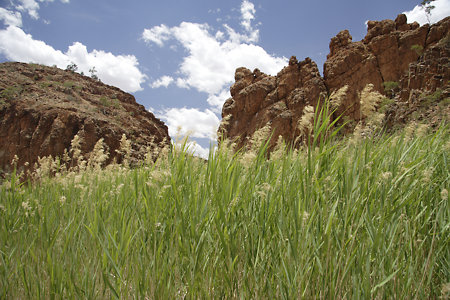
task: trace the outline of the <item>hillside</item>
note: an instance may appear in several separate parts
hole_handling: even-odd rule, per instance
[[[80,138],[81,154],[87,158],[98,140],[103,138],[104,148],[110,155],[106,163],[110,162],[114,159],[121,161],[122,155],[117,152],[123,134],[131,143],[131,157],[138,159],[143,157],[146,147],[150,146],[158,152],[159,145],[167,145],[170,141],[167,126],[137,102],[133,96],[115,87],[109,86],[89,77],[73,72],[56,68],[33,64],[15,63],[1,63],[0,68],[0,170],[7,171],[14,156],[17,155],[19,168],[25,165],[33,166],[41,156],[63,156],[64,150],[70,151],[71,142],[76,135]]]

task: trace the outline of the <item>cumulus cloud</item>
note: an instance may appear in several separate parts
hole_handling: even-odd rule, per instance
[[[56,0],[38,0],[40,1],[32,0],[9,0],[10,4],[8,5],[8,9],[0,7],[0,21],[3,21],[4,25],[11,26],[22,27],[22,13],[28,13],[30,17],[36,20],[39,19],[38,9],[39,11],[40,7],[38,2],[45,3],[49,2],[53,2]],[[69,3],[69,0],[61,0],[62,3]],[[49,22],[44,20],[47,25]]]
[[[41,41],[37,40],[34,40],[30,34],[26,34],[22,29],[14,26],[10,26],[4,30],[0,30],[0,52],[9,59],[15,61],[41,63],[47,65],[52,65],[54,64],[61,68],[66,66],[70,61],[68,60],[66,55]]]
[[[437,0],[432,2],[431,1],[431,5],[435,6],[435,8],[431,10],[430,22],[435,23],[446,17],[450,15],[450,0]],[[416,21],[421,25],[428,23],[427,16],[425,10],[422,6],[418,5],[413,9],[409,11],[403,12],[407,17],[409,23]]]
[[[174,108],[166,109],[157,115],[168,125],[170,135],[175,136],[177,131],[182,135],[188,135],[193,138],[208,138],[215,141],[217,128],[220,122],[217,115],[221,110],[224,102],[230,97],[229,88],[234,81],[234,73],[237,68],[242,66],[252,69],[258,68],[263,72],[273,75],[280,71],[289,61],[284,57],[277,57],[268,53],[261,47],[256,44],[259,39],[259,31],[252,23],[255,19],[256,10],[253,4],[247,0],[243,0],[240,7],[240,20],[241,30],[236,30],[227,24],[218,30],[207,24],[183,22],[177,26],[169,27],[163,24],[144,30],[141,38],[150,45],[154,44],[160,47],[167,46],[170,41],[175,41],[186,50],[178,69],[172,76],[166,76],[171,79],[167,84],[175,83],[180,88],[193,89],[206,94],[205,99],[209,109],[201,110],[194,108]],[[162,77],[153,83],[158,86],[164,82]],[[206,157],[209,150],[203,148],[199,150]]]
[[[161,47],[163,46],[165,41],[169,40],[171,36],[171,29],[164,24],[163,24],[159,26],[155,26],[150,29],[145,29],[142,35],[142,37],[145,41],[149,43],[149,44],[154,43]]]
[[[209,148],[205,148],[200,145],[194,141],[190,141],[187,143],[188,151],[188,152],[192,153],[192,154],[200,157],[206,159],[208,159],[209,153]]]
[[[150,87],[154,88],[165,87],[167,88],[174,80],[172,77],[168,76],[163,76],[161,77],[150,84]]]
[[[142,37],[147,43],[162,46],[172,38],[181,44],[188,54],[183,58],[175,79],[177,86],[183,88],[193,88],[200,92],[205,92],[207,96],[207,102],[211,105],[211,109],[216,112],[220,111],[223,104],[229,96],[228,90],[230,85],[234,82],[234,72],[237,67],[244,66],[251,69],[258,68],[262,71],[269,74],[275,74],[287,64],[287,59],[283,57],[277,57],[268,53],[261,47],[255,44],[260,36],[258,30],[252,27],[251,22],[254,18],[255,10],[254,6],[251,2],[244,0],[241,6],[241,24],[245,30],[242,34],[224,23],[225,32],[219,31],[214,32],[212,28],[207,24],[183,22],[178,26],[168,27],[164,24],[144,30]]]
[[[219,120],[215,113],[209,109],[203,110],[204,111],[194,108],[169,108],[157,114],[157,117],[164,120],[169,129],[169,135],[174,136],[178,135],[185,136],[187,135],[193,138],[208,138],[214,140],[219,122]]]
[[[228,88],[224,88],[219,92],[214,94],[210,94],[207,99],[208,104],[214,108],[221,108],[226,100],[231,97],[231,95]]]
[[[14,4],[15,9],[24,12],[28,13],[33,19],[38,19],[39,17],[38,11],[40,7],[38,1],[34,0],[17,0],[19,1],[15,1],[15,6]],[[54,2],[54,0],[39,0],[40,3],[45,2]],[[62,3],[69,3],[69,0],[61,0]]]
[[[178,26],[171,28],[172,35],[187,51],[188,55],[183,58],[178,71],[177,86],[188,88],[194,88],[200,92],[204,92],[208,94],[209,103],[214,106],[213,109],[218,112],[229,95],[225,92],[234,81],[234,73],[237,67],[244,66],[251,69],[258,68],[262,71],[271,74],[275,74],[287,64],[287,59],[283,57],[275,57],[266,52],[262,47],[251,43],[242,43],[240,37],[238,38],[230,34],[228,39],[222,41],[210,33],[208,25],[187,22],[183,22]]]
[[[254,4],[246,0],[244,0],[241,5],[241,10],[242,20],[241,24],[244,28],[244,29],[248,31],[252,31],[253,29],[251,23],[255,16],[256,11],[254,7]]]
[[[26,12],[34,19],[38,19],[39,17],[38,13],[39,5],[35,0],[18,0],[19,4],[15,6],[19,11]]]
[[[1,7],[0,8],[0,20],[7,26],[14,26],[21,27],[22,25],[22,18],[20,13],[18,12],[14,12]]]
[[[50,46],[42,41],[36,40],[29,34],[27,34],[20,28],[13,26],[9,26],[4,30],[0,30],[0,53],[4,55],[7,59],[15,61],[39,63],[47,65],[55,65],[61,68],[65,68],[69,63],[76,63],[80,72],[88,73],[90,68],[95,67],[97,71],[96,75],[105,83],[116,86],[128,92],[133,92],[142,90],[141,84],[145,81],[146,77],[138,68],[139,63],[136,57],[132,55],[117,55],[101,50],[95,50],[88,52],[86,46],[78,42],[71,45],[65,53]]]
[[[147,76],[141,72],[138,67],[139,64],[137,58],[133,55],[115,55],[110,52],[106,52],[102,50],[94,50],[88,53],[86,46],[78,42],[71,45],[65,55],[72,61],[78,65],[81,71],[87,73],[89,69],[95,66],[97,73],[96,75],[104,82],[118,87],[128,92],[133,92],[142,90],[141,84],[145,82]]]

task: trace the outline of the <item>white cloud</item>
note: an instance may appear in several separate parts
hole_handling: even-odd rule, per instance
[[[116,86],[128,92],[134,92],[142,89],[141,84],[145,81],[146,77],[138,68],[139,63],[136,57],[132,55],[113,55],[112,53],[99,50],[95,50],[88,52],[86,46],[78,42],[76,42],[68,48],[66,53],[55,49],[42,41],[36,40],[29,34],[27,34],[20,28],[14,26],[10,26],[4,30],[0,30],[0,53],[10,60],[17,61],[39,63],[47,65],[56,65],[60,68],[64,68],[71,62],[77,64],[79,71],[88,74],[90,68],[95,67],[97,71],[96,75],[105,83]]]
[[[207,93],[209,98],[216,98],[223,94],[223,89],[229,89],[229,87],[234,81],[234,73],[237,68],[243,66],[247,67],[251,69],[258,68],[267,73],[271,74],[275,74],[287,64],[287,59],[273,56],[269,54],[261,47],[253,44],[245,43],[240,43],[232,37],[222,42],[218,40],[208,32],[207,27],[200,24],[190,23],[183,22],[179,27],[173,29],[176,38],[188,52],[188,56],[184,57],[179,69],[183,85],[197,89],[198,91]],[[221,109],[223,102],[215,102],[215,109]]]
[[[193,155],[204,159],[208,159],[210,151],[209,147],[203,147],[196,142],[185,136],[186,137],[177,137],[180,139],[176,140],[173,140],[172,142],[174,146],[178,149],[184,148],[183,149],[184,151]],[[214,153],[217,148],[215,145],[212,149]]]
[[[81,71],[87,73],[90,68],[95,67],[98,72],[96,75],[103,81],[108,84],[116,86],[128,92],[133,92],[142,90],[141,84],[145,82],[147,76],[138,69],[139,63],[137,59],[134,55],[115,55],[110,52],[106,52],[102,50],[93,50],[92,52],[88,52],[86,46],[78,42],[77,42],[70,46],[66,54],[70,61],[72,61],[78,65]]]
[[[34,0],[20,0],[18,1],[22,4],[17,5],[16,8],[17,9],[23,12],[27,12],[33,19],[38,19],[39,17],[38,12],[37,12],[39,9],[39,4]]]
[[[258,68],[262,71],[269,74],[275,74],[287,64],[287,58],[270,55],[261,47],[255,44],[259,38],[259,31],[251,26],[251,22],[254,18],[255,10],[254,6],[251,2],[244,0],[241,6],[241,25],[245,28],[245,33],[240,33],[224,23],[225,32],[217,31],[213,35],[212,28],[207,24],[203,24],[187,22],[183,22],[178,26],[170,28],[163,24],[143,31],[142,38],[150,44],[154,43],[162,47],[169,39],[176,39],[185,49],[187,54],[182,60],[175,80],[178,87],[185,88],[194,88],[200,92],[207,92],[207,100],[213,111],[220,112],[224,101],[229,97],[228,88],[234,81],[234,73],[237,68],[243,66],[251,69]]]
[[[251,25],[251,21],[255,18],[254,14],[255,16],[256,11],[254,7],[254,4],[246,0],[244,0],[241,5],[241,10],[242,20],[241,24],[244,28],[244,29],[248,31],[252,31],[253,29]]]
[[[15,4],[15,9],[16,9],[22,12],[26,12],[34,19],[39,19],[39,16],[38,11],[40,7],[38,1],[34,0],[18,0],[19,4]],[[43,3],[48,2],[54,2],[54,0],[39,0],[39,2]],[[71,1],[67,0],[61,0],[62,3],[68,3]]]
[[[209,155],[209,148],[205,148],[200,145],[194,141],[188,141],[187,145],[188,149],[188,152],[192,153],[193,155],[198,156],[204,159],[208,159]]]
[[[431,14],[430,21],[431,23],[435,23],[446,17],[450,15],[450,0],[437,0],[432,2],[431,1],[431,5],[435,6],[435,8],[431,10]],[[423,7],[418,5],[413,8],[415,9],[405,12],[403,12],[407,17],[409,23],[416,21],[421,25],[428,23],[427,16]]]
[[[22,25],[22,18],[20,13],[18,12],[14,12],[0,7],[0,20],[2,20],[6,26],[14,26],[21,27]]]
[[[225,37],[225,36],[224,32],[223,32],[219,30],[220,31],[217,31],[215,35],[215,39],[219,41],[224,39]]]
[[[163,24],[143,31],[142,38],[149,44],[155,44],[162,47],[170,40],[176,40],[186,51],[178,69],[173,76],[166,76],[172,79],[168,84],[175,83],[178,87],[188,89],[193,88],[200,92],[206,93],[206,102],[210,108],[203,110],[192,108],[170,108],[163,111],[156,115],[165,121],[168,127],[170,136],[182,135],[188,135],[193,138],[208,138],[215,141],[218,126],[220,122],[217,114],[221,111],[223,104],[230,96],[229,87],[234,81],[234,75],[236,68],[243,66],[252,69],[258,68],[263,72],[274,75],[282,69],[288,62],[287,58],[274,56],[268,53],[261,47],[255,44],[259,39],[259,31],[251,25],[255,17],[255,7],[249,0],[243,0],[240,8],[242,32],[236,31],[227,24],[223,24],[223,30],[216,30],[207,24],[184,22],[177,26],[169,27]],[[207,158],[209,150],[196,144],[195,148],[200,156]],[[157,86],[163,82],[163,77],[153,83]]]
[[[193,138],[207,138],[214,140],[217,129],[220,122],[218,118],[214,112],[208,109],[202,111],[195,108],[173,108],[167,109],[160,113],[157,113],[157,117],[163,119],[168,127],[170,136],[174,137],[178,135],[185,136],[189,136]]]
[[[150,29],[145,29],[142,35],[143,39],[150,44],[152,42],[156,44],[161,47],[164,45],[164,42],[170,39],[172,33],[170,28],[163,24],[159,26],[155,26]]]
[[[54,64],[62,68],[66,66],[70,62],[66,55],[41,41],[33,39],[31,35],[25,33],[21,28],[10,26],[4,30],[0,30],[0,52],[10,60],[16,61],[40,63],[48,65],[52,65]]]
[[[214,94],[210,94],[207,99],[208,104],[213,107],[213,110],[217,112],[221,112],[217,110],[217,108],[221,108],[223,104],[227,99],[231,97],[231,95],[229,89],[223,89],[219,92]]]
[[[150,84],[151,87],[154,88],[165,87],[167,88],[174,80],[172,77],[168,76],[163,76],[161,77]]]

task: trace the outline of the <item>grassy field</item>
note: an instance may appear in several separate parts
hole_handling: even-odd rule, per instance
[[[188,154],[186,144],[177,146],[153,163],[146,163],[137,168],[116,165],[102,169],[92,166],[82,171],[65,171],[48,178],[43,173],[40,180],[32,184],[20,184],[15,174],[0,187],[0,299],[64,298],[177,299],[221,298],[266,299],[360,298],[431,299],[448,297],[450,292],[450,226],[448,194],[449,174],[448,155],[450,148],[449,127],[442,126],[436,133],[406,130],[393,135],[366,139],[349,138],[338,142],[314,140],[310,146],[297,151],[278,149],[267,159],[265,143],[249,152],[235,154],[224,144],[205,161]]]

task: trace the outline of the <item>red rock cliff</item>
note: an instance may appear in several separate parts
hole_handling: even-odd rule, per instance
[[[102,137],[110,156],[109,162],[114,158],[120,161],[121,157],[115,150],[119,148],[121,138],[123,133],[132,143],[133,151],[132,155],[136,158],[142,157],[141,150],[150,143],[158,144],[170,142],[167,126],[141,105],[137,104],[133,96],[116,88],[76,73],[55,68],[32,64],[14,63],[2,63],[0,67],[0,170],[8,170],[15,154],[19,157],[19,167],[27,163],[33,165],[39,157],[50,156],[61,156],[65,149],[69,150],[73,138],[77,134],[81,139],[81,146],[82,154],[86,157],[93,150],[95,143]]]
[[[399,83],[396,102],[408,103],[418,90],[429,94],[438,90],[443,91],[441,97],[448,97],[450,92],[448,63],[450,16],[436,24],[419,27],[419,23],[408,24],[405,15],[399,15],[395,20],[369,21],[367,35],[362,41],[353,42],[350,34],[346,29],[340,32],[330,41],[330,52],[324,65],[324,75],[322,79],[315,63],[308,58],[299,63],[293,56],[287,66],[275,76],[268,76],[257,70],[253,72],[245,68],[237,68],[235,76],[236,83],[230,89],[232,98],[228,99],[223,107],[222,118],[228,121],[222,123],[218,133],[225,133],[226,137],[236,140],[238,148],[244,146],[256,130],[269,124],[274,131],[274,139],[280,135],[288,142],[293,142],[298,135],[297,123],[303,113],[303,108],[307,105],[315,106],[320,96],[322,98],[348,84],[348,91],[337,113],[341,113],[356,121],[360,120],[359,101],[359,94],[368,83],[374,84],[374,89],[385,94],[383,83],[391,81]]]

